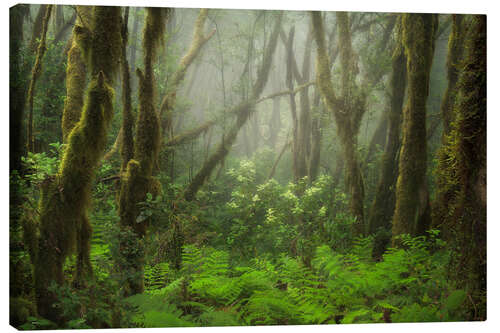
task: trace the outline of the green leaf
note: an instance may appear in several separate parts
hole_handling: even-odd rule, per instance
[[[351,312],[344,316],[344,317],[341,322],[343,324],[349,324],[353,323],[356,318],[367,314],[370,311],[367,309],[362,309],[355,311]]]

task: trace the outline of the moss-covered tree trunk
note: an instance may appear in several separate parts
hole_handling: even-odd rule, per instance
[[[308,177],[310,183],[314,182],[317,178],[319,173],[319,169],[321,153],[322,126],[321,117],[324,111],[324,105],[320,101],[320,96],[318,91],[316,91],[313,104],[311,120],[311,150],[308,163]]]
[[[448,43],[447,70],[448,85],[441,105],[441,109],[443,124],[443,141],[447,135],[449,135],[451,123],[453,120],[453,108],[456,97],[456,86],[459,74],[459,70],[463,56],[464,50],[465,31],[464,16],[454,14],[452,17],[452,29],[450,34]]]
[[[453,257],[452,274],[459,280],[459,285],[468,289],[472,300],[471,306],[482,310],[476,312],[474,320],[484,320],[486,315],[485,311],[486,295],[486,15],[474,15],[471,20],[465,44],[463,65],[459,66],[460,72],[456,88],[456,100],[453,107],[454,120],[451,124],[449,138],[440,153],[449,156],[448,160],[440,160],[437,168],[438,194],[436,204],[437,208],[434,214],[435,224],[441,227],[445,237],[454,247],[458,253]]]
[[[294,58],[293,45],[295,30],[295,26],[292,26],[289,33],[286,44],[286,84],[288,89],[292,92],[289,96],[290,111],[292,120],[292,157],[293,155],[292,164],[292,170],[295,182],[299,181],[303,176],[301,170],[299,170],[300,159],[299,154],[299,143],[298,132],[299,123],[297,111],[297,107],[294,90],[293,73],[293,63],[295,60]]]
[[[308,87],[306,87],[299,92],[299,100],[300,110],[298,122],[298,143],[297,150],[298,160],[297,158],[298,166],[297,164],[298,177],[302,178],[308,175],[309,169],[308,163],[311,150],[311,111],[309,93]],[[311,28],[310,26],[305,44],[305,48],[300,78],[296,76],[297,83],[300,85],[306,84],[310,79],[310,71],[312,47],[312,41],[313,41]]]
[[[407,62],[407,71],[408,91],[407,104],[403,111],[402,144],[399,161],[399,170],[396,188],[396,202],[392,226],[393,243],[397,243],[395,237],[401,234],[423,234],[430,224],[430,209],[426,175],[427,165],[426,120],[426,103],[429,91],[430,72],[433,58],[435,39],[438,23],[438,16],[429,14],[403,14],[402,21],[402,36]]]
[[[337,23],[339,34],[340,61],[342,70],[341,75],[341,96],[337,97],[331,81],[330,64],[327,52],[323,21],[319,12],[312,12],[313,31],[317,47],[317,82],[321,93],[329,110],[334,114],[343,151],[346,167],[346,188],[349,195],[351,213],[356,217],[356,222],[353,227],[354,233],[359,235],[364,233],[364,184],[357,152],[357,138],[362,117],[365,111],[366,93],[355,84],[355,77],[358,73],[356,56],[352,48],[349,18],[346,12],[337,12]]]
[[[80,119],[84,101],[85,86],[87,77],[85,61],[82,51],[77,41],[77,33],[74,29],[71,39],[71,46],[68,52],[66,72],[66,96],[62,119],[62,130],[63,142],[67,143],[68,138],[71,131]],[[91,13],[92,7],[88,6],[77,6],[76,11],[78,12],[75,26],[90,26]]]
[[[161,43],[169,10],[161,8],[146,8],[147,14],[143,34],[143,54],[144,72],[137,68],[137,74],[139,78],[139,109],[136,126],[136,136],[134,144],[133,158],[128,161],[126,167],[126,172],[122,175],[119,202],[120,228],[132,231],[137,238],[138,242],[128,242],[122,241],[120,245],[127,267],[127,275],[125,290],[125,295],[131,295],[143,292],[144,288],[143,276],[144,256],[138,248],[140,240],[146,235],[148,221],[137,222],[140,211],[138,204],[146,200],[147,193],[158,194],[159,190],[159,182],[152,175],[159,149],[161,133],[158,113],[155,107],[155,102],[153,61],[156,57],[158,49]]]
[[[33,23],[33,27],[31,33],[31,37],[29,45],[29,50],[33,52],[36,52],[39,44],[39,41],[41,38],[42,33],[43,29],[43,21],[46,13],[47,7],[49,5],[45,5],[44,4],[40,5]]]
[[[395,188],[398,172],[398,154],[400,147],[401,123],[406,86],[406,60],[401,38],[401,25],[399,21],[397,35],[397,44],[392,57],[392,73],[390,86],[391,94],[390,109],[388,113],[388,126],[387,141],[382,159],[380,179],[376,189],[375,197],[370,210],[369,223],[369,233],[376,234],[376,245],[373,253],[374,257],[380,257],[383,253],[389,243],[391,236],[392,217],[394,212],[395,202]]]
[[[132,113],[131,90],[131,82],[129,64],[127,58],[127,54],[126,50],[128,38],[128,27],[129,7],[126,7],[125,12],[122,29],[122,41],[121,60],[120,67],[122,79],[122,103],[123,105],[122,126],[120,130],[121,138],[117,138],[117,144],[120,148],[122,162],[121,167],[121,172],[125,171],[129,160],[133,158],[134,141],[133,134],[134,117]],[[134,25],[136,29],[137,18],[136,17]]]
[[[92,76],[87,92],[81,118],[69,135],[67,145],[58,172],[55,177],[47,179],[42,186],[42,194],[39,206],[40,218],[37,224],[26,225],[25,234],[30,241],[29,248],[34,270],[37,309],[40,316],[58,322],[63,320],[60,309],[53,307],[56,295],[47,288],[54,282],[60,285],[64,282],[63,265],[68,255],[78,249],[78,255],[89,259],[90,246],[89,242],[91,231],[86,213],[90,203],[92,182],[94,177],[94,170],[99,162],[106,143],[107,133],[113,113],[113,90],[111,86],[118,62],[121,39],[120,32],[121,20],[119,7],[93,7],[91,26],[78,26],[78,40],[89,61],[87,65]],[[82,264],[90,266],[90,260],[79,260]],[[81,272],[89,270],[81,268]]]
[[[42,60],[46,50],[46,38],[48,27],[48,25],[52,11],[53,5],[49,5],[43,6],[43,4],[41,8],[45,8],[45,10],[42,23],[41,36],[36,53],[36,57],[35,62],[33,66],[31,79],[29,83],[28,94],[28,113],[27,134],[27,138],[26,143],[28,152],[33,152],[35,148],[35,143],[33,131],[34,131],[33,117],[34,100],[35,89],[37,81],[41,74],[42,68]]]
[[[462,65],[465,45],[466,29],[466,24],[462,15],[452,15],[452,27],[448,42],[447,70],[448,84],[441,106],[441,113],[443,126],[442,141],[443,146],[448,146],[451,139],[450,134],[453,121],[455,117],[454,108],[458,91],[457,86],[458,79]],[[438,189],[436,201],[438,204],[433,206],[433,226],[439,227],[448,213],[449,204],[448,201],[453,200],[454,192],[454,186],[442,177],[438,177],[437,181]],[[449,155],[450,151],[443,148],[438,151],[439,170],[449,170],[454,160],[453,156]]]
[[[192,42],[186,54],[182,57],[176,70],[171,77],[168,78],[166,91],[160,106],[160,111],[162,135],[170,140],[173,138],[173,122],[174,110],[177,98],[177,93],[181,85],[184,81],[187,71],[196,58],[198,57],[202,48],[211,38],[215,32],[214,30],[207,34],[204,33],[204,28],[208,15],[208,9],[201,9],[195,23]],[[162,164],[170,168],[170,174],[173,175],[173,169],[170,165],[174,158],[173,151],[170,151],[167,155],[166,161]],[[200,67],[197,64],[195,71]]]

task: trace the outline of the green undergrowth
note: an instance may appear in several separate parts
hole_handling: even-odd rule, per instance
[[[246,262],[233,263],[228,252],[208,247],[201,248],[190,245],[184,247],[182,269],[176,273],[165,265],[146,276],[148,286],[145,293],[133,296],[127,299],[137,312],[132,319],[136,326],[144,327],[263,325],[306,324],[335,324],[393,322],[452,321],[466,320],[466,292],[454,288],[446,278],[445,266],[449,259],[449,253],[443,249],[444,243],[437,237],[438,231],[431,231],[427,237],[402,237],[403,248],[387,250],[380,262],[374,262],[366,255],[366,249],[371,246],[371,238],[357,238],[350,254],[339,254],[325,244],[316,248],[311,267],[306,267],[300,260],[284,255],[273,261],[262,258],[255,258]],[[163,278],[172,281],[159,288],[158,281]]]

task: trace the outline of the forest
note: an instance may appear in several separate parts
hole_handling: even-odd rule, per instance
[[[20,4],[10,8],[9,57],[9,151],[9,312],[10,324],[20,330],[56,329],[284,325],[465,321],[486,321],[486,15],[452,14],[296,11]]]

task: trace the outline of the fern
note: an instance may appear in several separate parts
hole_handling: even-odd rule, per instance
[[[247,303],[241,308],[240,313],[243,320],[250,325],[276,325],[299,324],[299,310],[295,304],[288,298],[285,292],[274,289],[271,291],[261,292],[257,291],[249,298]]]
[[[166,286],[166,285],[171,278],[173,274],[170,268],[168,263],[160,263],[153,266],[147,265],[144,270],[144,275],[146,291],[151,290],[160,289]]]

